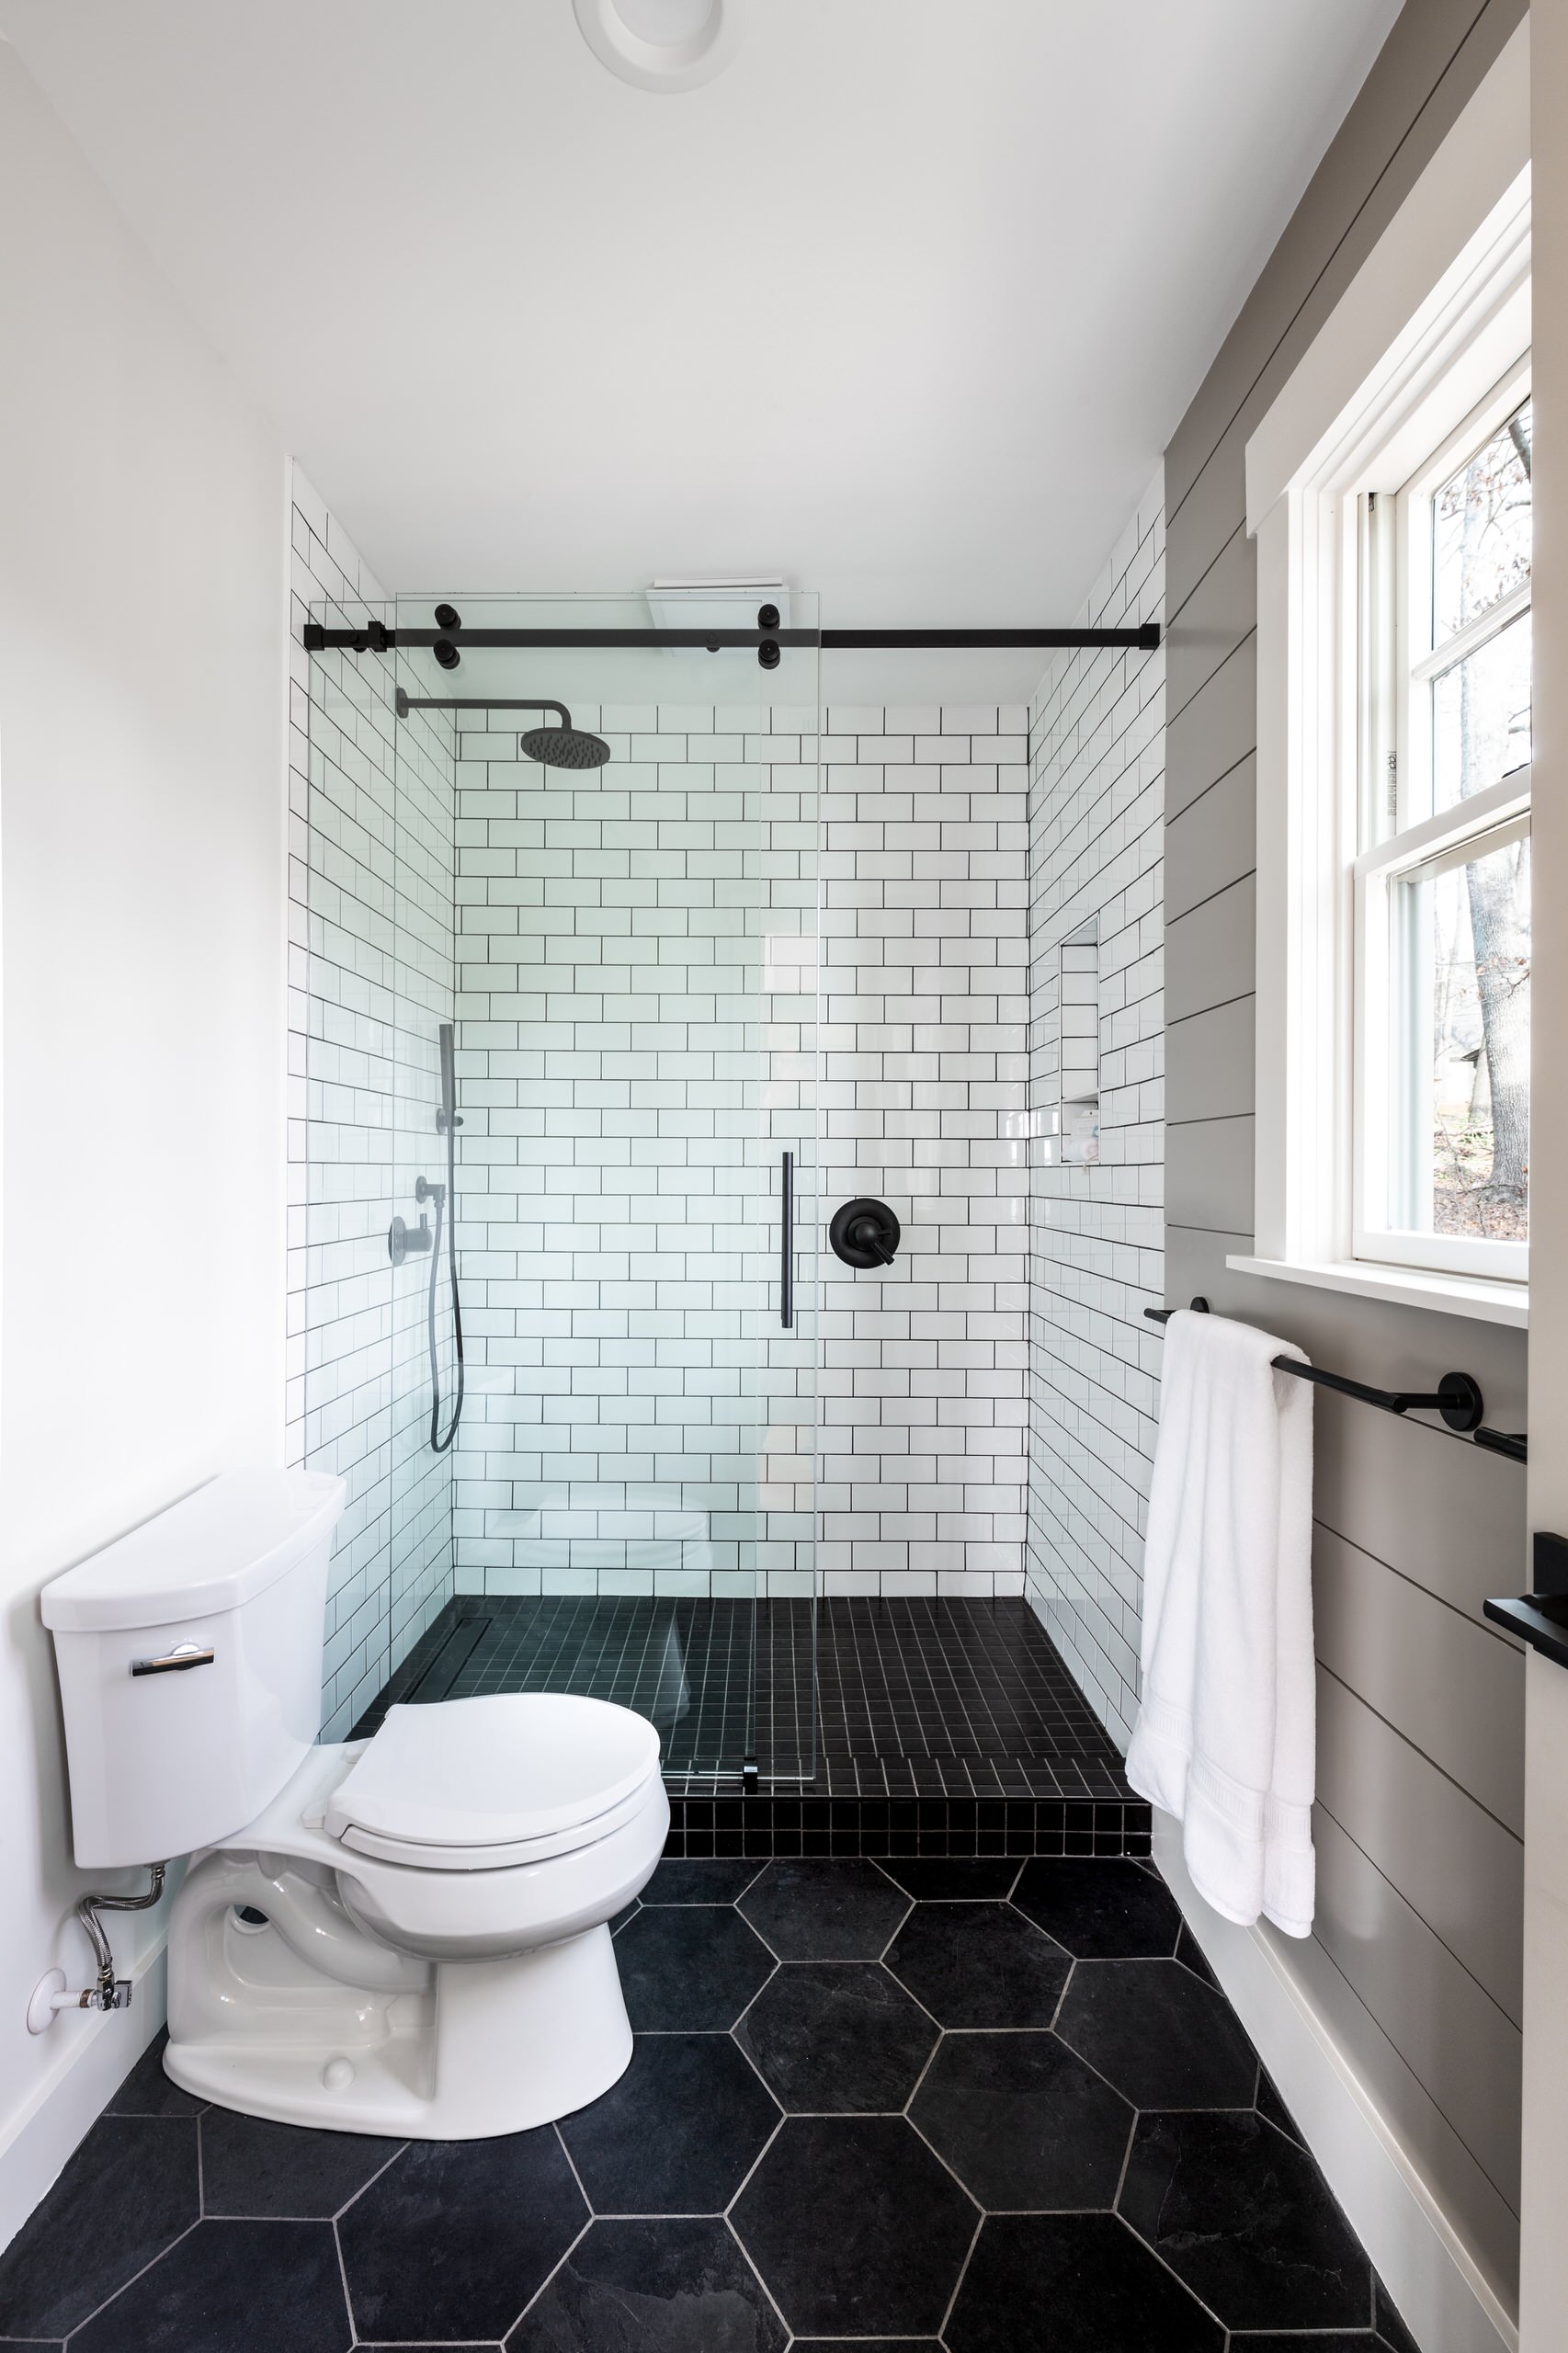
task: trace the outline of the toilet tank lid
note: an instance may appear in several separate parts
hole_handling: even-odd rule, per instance
[[[54,1579],[40,1595],[43,1623],[55,1631],[103,1631],[148,1627],[236,1608],[278,1579],[333,1529],[343,1509],[347,1483],[335,1474],[298,1470],[254,1469],[223,1473]]]

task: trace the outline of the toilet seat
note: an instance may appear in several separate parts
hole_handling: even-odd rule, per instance
[[[390,1709],[384,1722],[327,1799],[323,1827],[356,1853],[432,1871],[512,1869],[566,1854],[607,1837],[642,1809],[659,1768],[660,1737],[646,1720],[611,1703],[563,1694],[509,1694]]]

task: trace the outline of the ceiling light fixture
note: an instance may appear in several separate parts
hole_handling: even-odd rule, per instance
[[[733,60],[744,30],[744,0],[572,0],[576,19],[589,48],[607,68],[632,86],[663,93],[684,92],[713,78]]]

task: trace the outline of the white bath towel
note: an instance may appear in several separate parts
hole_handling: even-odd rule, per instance
[[[1270,1369],[1273,1356],[1302,1354],[1245,1324],[1181,1310],[1165,1325],[1163,1391],[1149,1507],[1142,1637],[1142,1701],[1126,1767],[1132,1788],[1183,1822],[1183,1853],[1195,1886],[1222,1916],[1247,1926],[1263,1914],[1291,1936],[1310,1933],[1314,1905],[1314,1857],[1310,1825],[1315,1771],[1315,1699],[1311,1588],[1312,1384]]]

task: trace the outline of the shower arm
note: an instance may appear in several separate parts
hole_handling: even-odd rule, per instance
[[[398,717],[405,717],[410,710],[428,709],[451,710],[506,710],[551,711],[558,714],[562,726],[569,729],[572,725],[571,715],[565,705],[556,700],[450,697],[410,697],[401,687],[395,692],[395,707]]]

